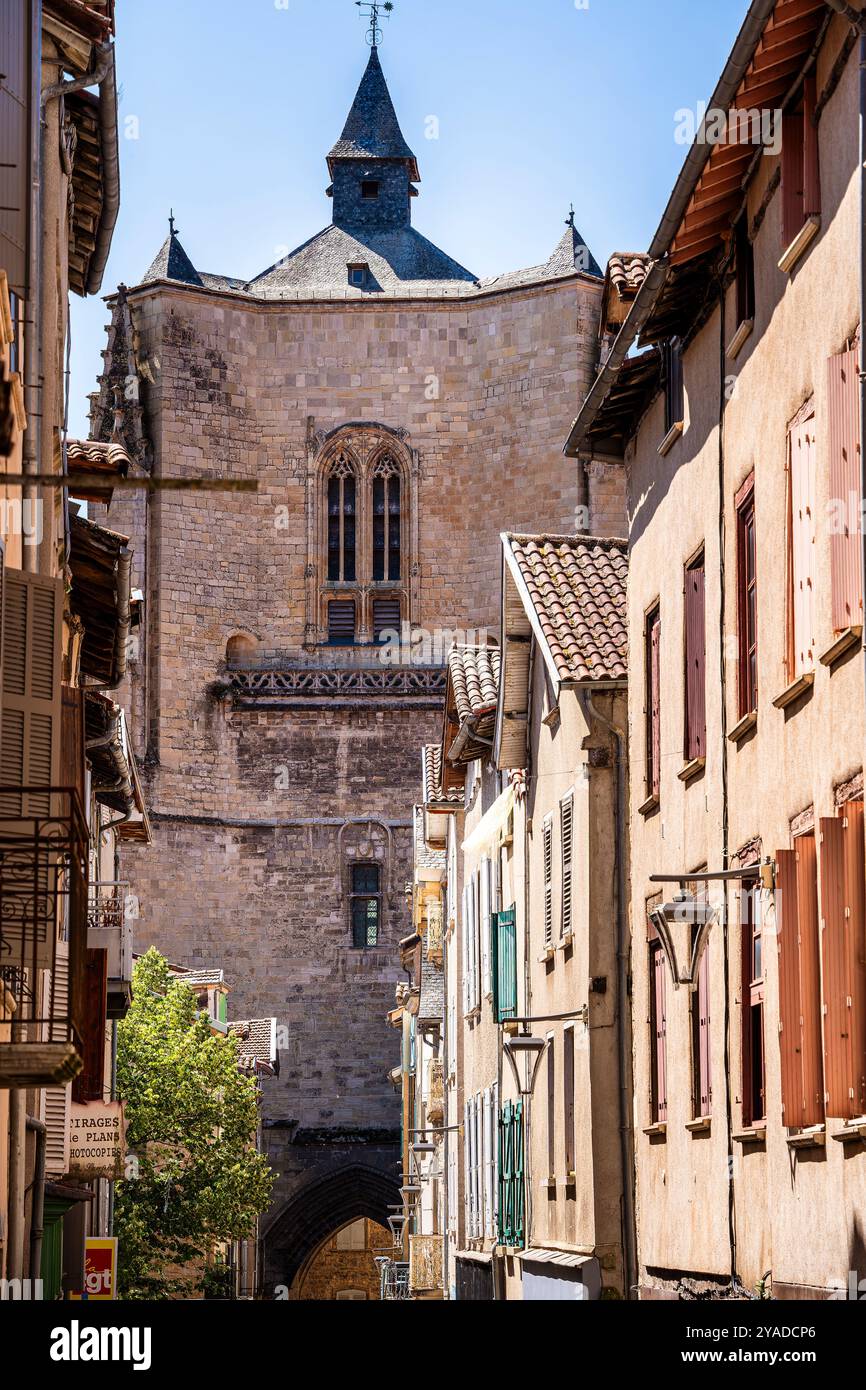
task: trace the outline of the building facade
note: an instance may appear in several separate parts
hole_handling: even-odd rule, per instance
[[[136,476],[200,474],[258,482],[257,500],[224,494],[206,502],[169,492],[113,504],[112,521],[135,540],[134,587],[144,592],[147,617],[133,671],[132,720],[154,827],[156,854],[140,863],[140,940],[191,967],[217,957],[234,980],[244,1011],[281,1021],[281,1075],[264,1083],[265,1136],[278,1181],[266,1241],[266,1286],[291,1286],[309,1253],[341,1225],[361,1217],[383,1223],[398,1191],[399,1111],[388,1075],[398,1059],[392,1035],[381,1030],[396,980],[395,948],[411,926],[404,888],[412,879],[417,746],[439,732],[449,634],[495,623],[499,558],[496,534],[479,532],[473,518],[495,497],[504,523],[571,530],[589,483],[561,453],[561,442],[593,370],[601,277],[572,220],[547,264],[483,283],[423,238],[411,223],[419,169],[399,126],[375,49],[341,138],[329,155],[333,222],[294,253],[249,283],[196,270],[174,230],[142,283],[114,297],[105,372],[93,402],[93,439],[124,445]],[[550,484],[539,499],[538,473]]]
[[[694,146],[651,252],[652,265],[569,441],[572,454],[621,462],[627,475],[630,517],[629,646],[633,655],[630,718],[636,1164],[641,1296],[845,1298],[864,1263],[866,1011],[864,896],[861,397],[861,312],[856,250],[864,235],[859,169],[857,32],[828,5],[801,6],[779,0],[751,17],[708,112],[760,107],[774,114],[781,140],[765,148],[737,140]]]

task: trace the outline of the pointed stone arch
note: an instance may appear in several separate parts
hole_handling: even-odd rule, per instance
[[[389,1175],[381,1169],[358,1162],[346,1166],[305,1183],[286,1204],[263,1238],[266,1268],[273,1284],[290,1287],[307,1261],[325,1241],[354,1220],[365,1217],[386,1228],[391,1209],[401,1201],[398,1177]]]

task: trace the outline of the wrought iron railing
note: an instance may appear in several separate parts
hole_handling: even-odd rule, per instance
[[[280,705],[315,702],[359,701],[372,703],[399,698],[422,704],[440,704],[445,695],[446,673],[443,667],[399,667],[376,666],[371,668],[337,669],[299,668],[276,670],[234,670],[229,672],[228,680],[233,698],[238,705]]]
[[[131,981],[133,964],[133,934],[134,908],[129,883],[100,881],[89,884],[87,917],[88,923],[88,943],[91,948],[105,949],[108,955],[107,972],[109,980]]]
[[[380,1263],[380,1296],[383,1301],[407,1301],[411,1299],[411,1295],[409,1275],[409,1263],[390,1261]]]
[[[78,1005],[81,1001],[87,942],[87,825],[75,790],[0,786],[0,986],[0,1023],[11,1025],[15,1042],[67,1043],[75,1040]]]

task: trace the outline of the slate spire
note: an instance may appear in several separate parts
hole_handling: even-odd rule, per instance
[[[169,219],[169,235],[143,279],[142,283],[166,279],[198,286],[202,286],[203,282],[182,246],[177,233],[173,211]]]
[[[409,177],[417,182],[420,178],[416,157],[403,136],[378,55],[378,48],[372,47],[370,58],[340,139],[329,153],[328,161],[333,175],[337,161],[349,159],[356,160],[382,159],[407,161],[409,165]]]

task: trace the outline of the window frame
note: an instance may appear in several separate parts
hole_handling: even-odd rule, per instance
[[[749,234],[748,214],[744,212],[735,224],[735,260],[737,327],[741,329],[745,323],[754,322],[756,310],[756,287],[754,245]]]
[[[742,720],[757,713],[759,698],[758,663],[758,606],[757,545],[754,472],[752,473],[738,493],[736,499],[738,642],[739,655],[737,705],[738,719]],[[749,551],[749,524],[751,524],[751,557]],[[751,559],[751,576],[748,568]]]
[[[661,603],[657,599],[645,614],[644,624],[645,726],[645,789],[648,799],[656,803],[660,799],[661,765]],[[657,629],[657,636],[654,643],[653,634]]]
[[[665,437],[669,436],[672,430],[683,427],[685,419],[685,399],[683,349],[681,340],[676,336],[665,341],[663,348],[663,370],[665,418]]]
[[[356,951],[367,951],[381,948],[383,931],[383,912],[382,865],[374,860],[351,861],[349,868],[349,922],[352,949]],[[375,941],[370,942],[370,924],[368,919],[366,929],[366,941],[359,945],[355,917],[356,903],[376,903],[375,932]],[[376,891],[362,890],[356,886],[356,875],[362,870],[375,870],[377,886]]]
[[[706,676],[706,566],[705,551],[703,545],[690,562],[686,564],[684,574],[684,756],[687,764],[707,759]],[[697,574],[702,575],[698,590],[700,598],[698,625],[690,624],[690,585],[696,583],[692,577]],[[697,612],[697,602],[694,607]]]
[[[660,937],[647,911],[648,928],[647,945],[649,1002],[648,1015],[651,1059],[649,1095],[650,1107],[650,1124],[653,1128],[666,1125],[668,1117],[667,1063],[668,972],[666,956]],[[659,1003],[663,1005],[663,1017],[659,1017]]]
[[[763,1129],[767,1125],[765,980],[766,962],[763,922],[759,908],[760,880],[758,876],[759,865],[754,865],[755,877],[742,880],[739,888],[741,940],[741,1070],[742,1122],[745,1129]],[[756,942],[760,942],[761,971],[757,972],[754,967]],[[756,1070],[757,1059],[755,1045],[756,1033],[760,1040],[760,1071]]]

